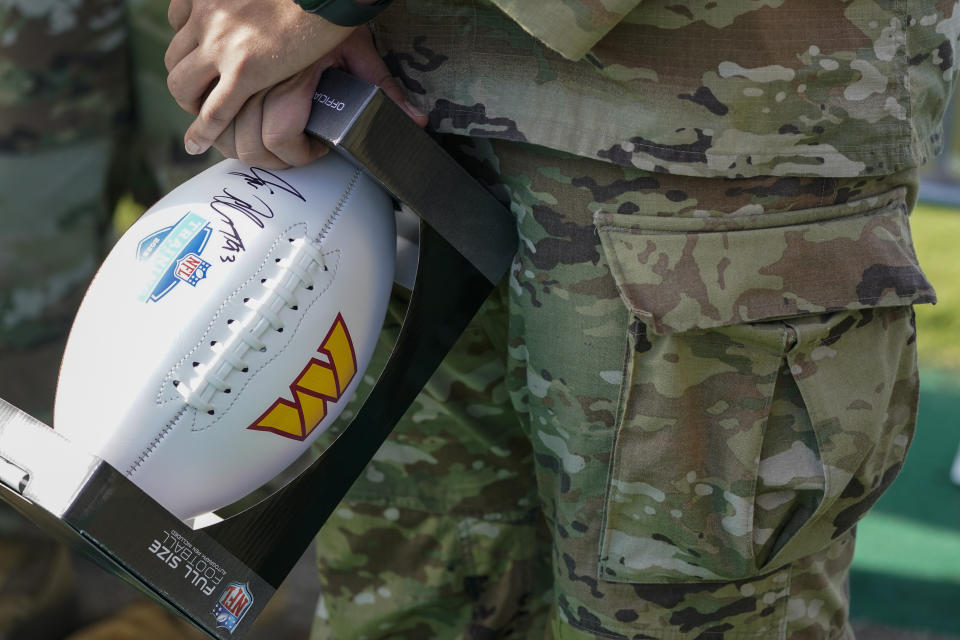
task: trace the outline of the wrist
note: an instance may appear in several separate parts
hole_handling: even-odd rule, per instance
[[[342,26],[356,26],[370,21],[390,4],[391,0],[294,0],[303,10],[317,15],[335,24]]]

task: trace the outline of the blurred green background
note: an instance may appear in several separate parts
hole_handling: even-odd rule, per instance
[[[860,622],[960,636],[960,487],[950,481],[950,469],[960,443],[960,264],[960,207],[921,203],[913,213],[912,228],[920,262],[938,294],[939,304],[917,306],[917,323],[921,373],[921,393],[919,423],[915,440],[901,475],[858,527],[857,549],[851,579],[852,617]],[[954,187],[960,200],[960,183]]]

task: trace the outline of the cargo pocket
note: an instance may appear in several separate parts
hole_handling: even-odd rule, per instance
[[[763,574],[819,550],[850,528],[891,482],[903,460],[914,428],[917,393],[912,304],[935,301],[934,292],[918,266],[909,231],[903,188],[880,196],[823,208],[727,218],[667,218],[597,213],[595,222],[606,257],[624,303],[633,316],[604,514],[598,578],[610,581],[644,583],[739,580]]]

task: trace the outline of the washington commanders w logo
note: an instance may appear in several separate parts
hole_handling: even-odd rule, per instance
[[[289,387],[292,399],[278,398],[248,429],[272,432],[285,437],[302,441],[310,434],[327,414],[327,403],[338,401],[357,372],[357,362],[352,341],[342,315],[338,314],[330,330],[317,351],[324,359],[313,357]]]

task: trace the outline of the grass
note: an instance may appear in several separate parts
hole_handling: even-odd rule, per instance
[[[935,305],[918,305],[917,310],[918,347],[921,366],[927,369],[944,370],[960,374],[960,263],[958,259],[960,239],[960,210],[940,206],[920,205],[915,209],[911,222],[915,244],[920,262],[927,276],[937,290],[939,302]]]

